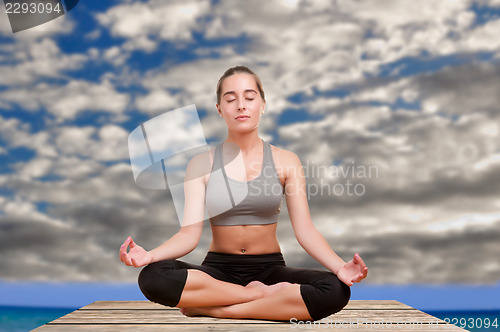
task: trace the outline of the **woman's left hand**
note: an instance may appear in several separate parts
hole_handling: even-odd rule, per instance
[[[348,286],[352,286],[354,282],[359,282],[367,276],[368,270],[365,263],[361,258],[357,252],[353,259],[345,264],[338,272],[337,277]]]

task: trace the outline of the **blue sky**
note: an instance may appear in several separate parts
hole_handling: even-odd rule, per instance
[[[356,291],[356,298],[387,296],[421,308],[457,308],[456,293],[465,292],[467,307],[495,306],[488,296],[499,293],[500,264],[494,258],[500,255],[500,143],[499,137],[500,45],[500,2],[496,0],[422,2],[380,1],[268,1],[263,5],[257,1],[88,1],[80,2],[70,13],[36,28],[13,34],[3,9],[0,20],[0,282],[3,304],[42,305],[50,288],[54,296],[45,305],[80,306],[107,293],[112,298],[142,297],[135,285],[138,271],[121,265],[116,252],[128,234],[147,249],[153,249],[178,231],[177,217],[169,191],[142,190],[134,182],[128,156],[127,135],[143,122],[171,110],[195,103],[207,141],[212,144],[225,138],[225,126],[215,112],[215,84],[226,68],[239,64],[249,65],[262,79],[267,99],[266,112],[259,125],[260,136],[274,145],[297,153],[306,170],[375,167],[378,176],[330,177],[325,175],[308,177],[308,185],[347,189],[347,180],[365,189],[361,196],[329,192],[311,195],[309,202],[314,223],[337,252],[346,260],[358,251],[370,268],[370,275]],[[277,235],[289,266],[321,267],[301,249],[294,237],[284,203]],[[210,230],[207,224],[199,247],[184,259],[200,263],[210,242]],[[111,283],[128,284],[122,288],[106,290]],[[421,294],[440,294],[438,302]],[[69,300],[66,295],[69,289],[75,293]],[[56,282],[44,288],[43,282]]]

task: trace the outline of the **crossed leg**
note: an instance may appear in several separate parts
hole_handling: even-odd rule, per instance
[[[264,271],[265,275],[257,276],[255,281],[251,282],[245,286],[235,283],[222,272],[209,266],[198,266],[175,260],[166,260],[148,265],[141,272],[139,276],[139,285],[144,295],[151,301],[168,306],[182,308],[182,313],[189,316],[202,315],[224,318],[248,318],[274,320],[288,320],[293,317],[299,320],[317,320],[339,311],[348,303],[350,295],[350,288],[339,280],[333,273],[326,271],[317,271],[281,266],[274,266]]]
[[[294,318],[301,320],[312,320],[300,293],[300,285],[286,282],[281,282],[268,286],[258,281],[254,281],[245,286],[238,285],[215,279],[203,271],[188,269],[188,277],[177,307],[181,308],[181,312],[188,316],[194,316],[201,315],[222,318],[246,318],[276,320],[287,320]]]
[[[268,286],[258,281],[254,281],[245,286],[240,285],[216,279],[203,271],[188,268],[187,279],[177,307],[181,308],[211,306],[224,306],[252,301],[260,298],[269,296],[275,293],[290,283],[282,282]]]
[[[210,306],[202,307],[182,308],[181,312],[188,316],[196,316],[200,315],[221,318],[237,318],[241,319],[248,318],[255,319],[288,321],[292,318],[299,320],[313,320],[309,314],[300,294],[300,284],[291,284],[271,295],[247,302],[225,306]]]

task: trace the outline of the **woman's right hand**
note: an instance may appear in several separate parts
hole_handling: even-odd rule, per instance
[[[120,248],[120,260],[128,266],[141,267],[152,263],[153,258],[151,253],[150,253],[135,243],[131,237],[129,236],[125,241]],[[129,245],[131,251],[127,252]]]

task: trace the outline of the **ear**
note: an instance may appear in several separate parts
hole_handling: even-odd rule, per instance
[[[266,103],[264,100],[261,107],[261,114],[263,114],[265,110],[265,107]]]
[[[223,114],[222,113],[220,109],[220,105],[216,104],[216,107],[219,115]]]

